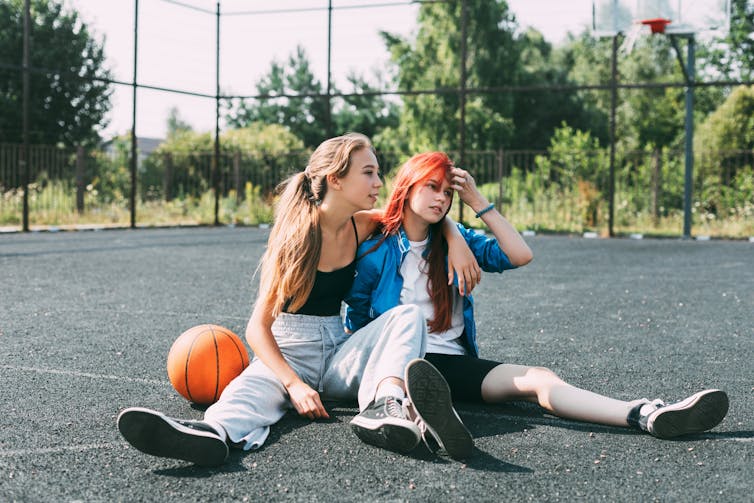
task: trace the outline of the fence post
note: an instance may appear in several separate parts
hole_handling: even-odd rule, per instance
[[[236,191],[236,200],[237,204],[241,202],[242,198],[242,191],[241,182],[240,169],[241,153],[237,151],[234,154],[233,164],[234,176],[234,183]]]
[[[651,181],[652,185],[652,191],[651,208],[653,224],[657,226],[659,222],[659,195],[661,183],[661,161],[660,150],[656,148],[653,152],[652,157],[652,177]]]
[[[172,154],[167,152],[164,156],[164,170],[163,189],[165,201],[169,202],[173,200],[172,193],[173,169]]]
[[[504,215],[502,206],[503,200],[503,169],[504,165],[503,158],[503,149],[499,148],[496,153],[497,168],[498,188],[498,200],[496,201],[498,210]]]
[[[78,213],[82,214],[84,210],[84,192],[85,188],[84,177],[84,150],[83,146],[78,146],[76,154],[75,182],[76,186],[76,208]]]

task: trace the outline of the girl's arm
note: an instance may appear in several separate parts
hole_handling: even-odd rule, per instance
[[[485,223],[496,238],[499,247],[510,259],[511,264],[518,267],[528,264],[533,258],[533,253],[517,230],[494,208],[484,212],[480,217]],[[461,198],[476,214],[490,206],[489,202],[478,189],[472,176],[467,172],[459,168],[453,168],[451,185],[458,193]]]
[[[459,294],[464,295],[470,293],[481,280],[481,270],[474,255],[468,246],[463,236],[459,231],[455,223],[451,218],[446,216],[443,223],[443,234],[448,244],[448,285],[453,283],[454,274],[458,274]],[[360,242],[362,242],[376,231],[381,217],[385,211],[380,209],[359,211],[354,215]]]
[[[455,272],[458,276],[458,281],[459,293],[463,296],[468,293],[471,293],[474,288],[481,280],[481,269],[474,255],[454,221],[447,215],[443,221],[443,234],[448,244],[448,285],[452,284]]]
[[[302,380],[290,366],[283,356],[271,330],[273,320],[271,306],[263,301],[264,297],[260,295],[260,301],[256,304],[246,329],[246,338],[255,356],[271,369],[287,390],[290,399],[299,414],[311,419],[322,418],[330,418],[322,403],[319,394]]]
[[[354,220],[355,220],[360,244],[367,239],[377,230],[380,219],[384,213],[384,210],[378,209],[366,210],[359,211],[354,214]]]

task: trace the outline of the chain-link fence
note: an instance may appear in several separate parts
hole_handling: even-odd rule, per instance
[[[263,152],[227,153],[220,144],[221,109],[238,99],[272,103],[276,100],[307,101],[323,105],[325,131],[334,132],[331,114],[342,100],[375,94],[409,102],[420,97],[457,98],[457,109],[448,111],[447,123],[457,130],[457,141],[451,142],[455,158],[476,176],[478,184],[494,199],[519,227],[561,231],[637,232],[676,235],[688,232],[683,220],[691,215],[697,233],[728,236],[751,236],[752,180],[751,151],[697,152],[690,157],[696,166],[689,192],[694,201],[684,200],[684,174],[686,153],[666,149],[616,153],[614,164],[607,149],[586,148],[577,152],[500,150],[485,152],[471,151],[467,145],[466,103],[479,96],[526,97],[526,116],[545,113],[534,106],[548,106],[544,97],[556,92],[566,102],[577,94],[591,95],[590,103],[614,95],[610,109],[612,119],[624,93],[695,89],[712,86],[730,87],[751,82],[621,82],[616,72],[617,38],[613,40],[612,60],[605,61],[605,69],[612,63],[613,75],[607,82],[579,85],[570,83],[548,84],[499,82],[494,85],[476,85],[467,81],[467,68],[475,55],[466,52],[466,42],[476,36],[469,29],[468,2],[426,1],[348,5],[328,1],[316,8],[222,11],[218,1],[215,9],[163,0],[178,9],[189,8],[202,21],[208,46],[216,56],[213,72],[204,67],[200,73],[214,76],[215,94],[141,83],[136,74],[139,57],[140,24],[150,20],[143,1],[133,0],[133,80],[75,75],[69,70],[34,66],[34,57],[19,66],[18,61],[0,61],[0,78],[26,85],[51,76],[56,83],[75,78],[134,91],[131,144],[100,151],[29,145],[44,132],[41,128],[56,128],[55,122],[45,121],[23,125],[25,144],[0,146],[0,225],[10,229],[45,226],[220,224],[269,222],[271,215],[272,188],[285,176],[305,165],[307,152],[267,155]],[[337,92],[331,70],[333,15],[348,10],[402,8],[426,3],[453,5],[460,43],[457,65],[448,71],[458,74],[458,82],[450,87],[375,90],[347,93]],[[295,10],[315,13],[328,43],[316,49],[326,53],[328,64],[323,91],[290,95],[230,95],[221,91],[220,41],[223,29],[231,30],[234,24],[220,19],[253,19],[263,23],[272,16],[284,16]],[[186,95],[215,105],[215,150],[137,156],[137,97],[141,92]],[[382,153],[385,173],[403,160],[396,154]],[[609,137],[613,146],[620,142],[621,128],[611,119]],[[23,121],[14,119],[12,124],[0,123],[0,139],[12,128],[17,133]],[[477,117],[482,112],[471,105],[468,115]],[[24,35],[25,55],[30,37]],[[24,110],[28,113],[28,100],[23,98]],[[468,217],[458,210],[459,220]]]

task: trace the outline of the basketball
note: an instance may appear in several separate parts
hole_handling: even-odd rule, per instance
[[[211,324],[203,324],[191,328],[182,333],[172,345],[167,358],[167,371],[170,382],[177,392],[191,402],[202,405],[209,405],[217,401],[227,384],[241,373],[249,365],[249,357],[245,346],[240,338],[227,328]]]

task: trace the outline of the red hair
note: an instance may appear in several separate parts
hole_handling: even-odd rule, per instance
[[[404,212],[414,187],[422,186],[432,179],[447,178],[453,165],[449,157],[444,152],[428,152],[415,155],[402,165],[395,177],[393,189],[380,222],[385,236],[397,234],[403,222]],[[433,305],[434,315],[433,319],[428,321],[429,330],[436,333],[448,330],[451,325],[452,303],[451,286],[447,285],[446,260],[447,245],[442,234],[443,217],[438,223],[430,225],[430,241],[427,246],[429,250],[427,258],[429,279],[427,289]]]

